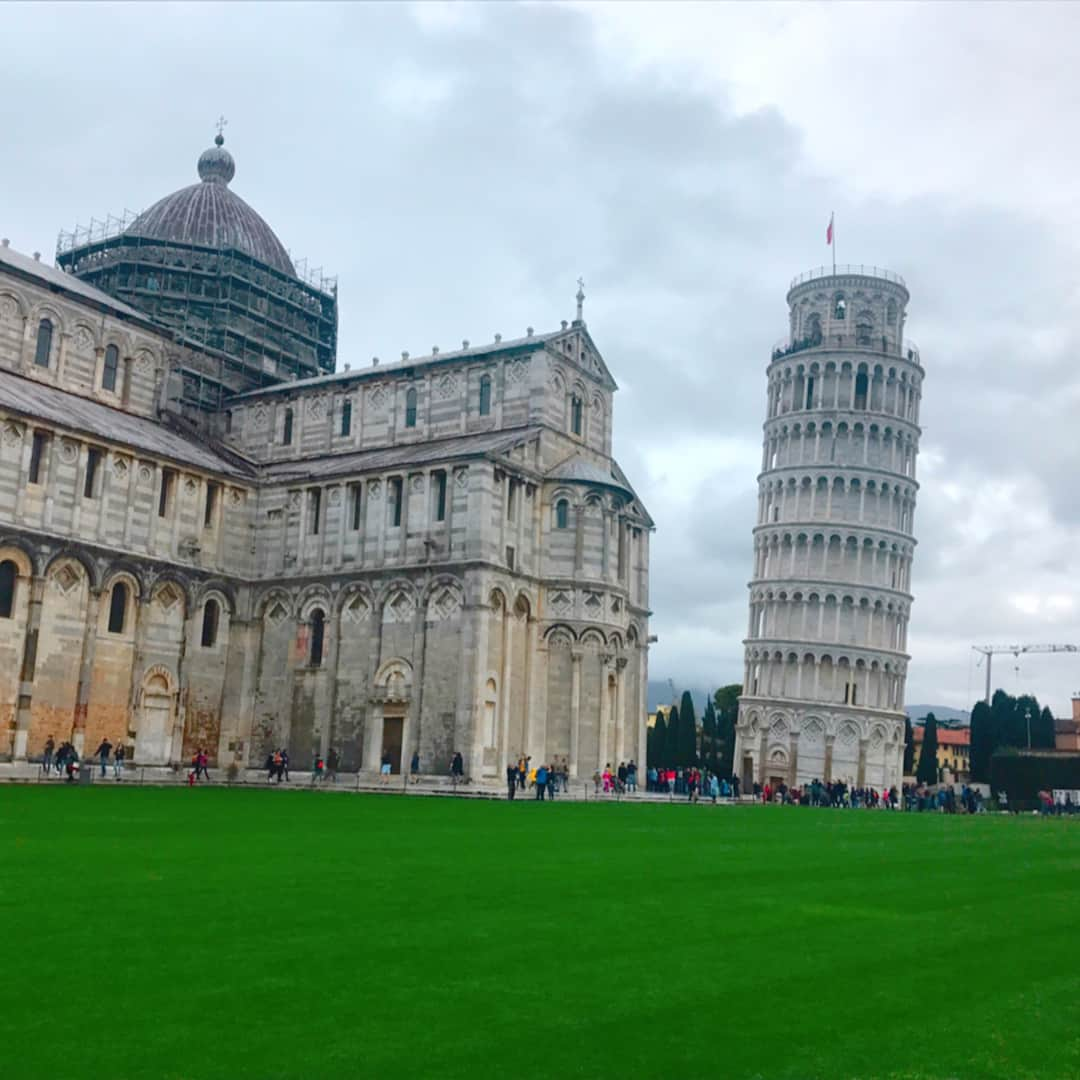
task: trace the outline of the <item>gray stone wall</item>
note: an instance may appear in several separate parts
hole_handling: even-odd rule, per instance
[[[512,342],[291,384],[235,399],[225,414],[184,419],[172,411],[179,371],[211,370],[211,359],[181,351],[141,321],[0,271],[0,368],[143,420],[137,432],[102,421],[92,430],[0,405],[0,558],[18,569],[11,614],[0,618],[0,756],[37,757],[49,735],[91,753],[102,738],[127,746],[136,763],[182,762],[204,747],[215,764],[260,763],[276,748],[287,748],[298,770],[335,747],[345,768],[376,769],[385,751],[405,766],[415,750],[425,771],[445,771],[456,749],[473,776],[498,779],[508,760],[567,758],[578,775],[641,754],[647,645],[648,515],[613,471],[610,450],[612,380],[582,324]],[[37,325],[47,316],[57,326],[48,368],[33,364]],[[116,342],[121,362],[116,391],[101,387],[104,348]],[[44,437],[35,481],[30,481],[35,431]],[[167,428],[191,435],[167,444],[154,434]],[[558,526],[557,502],[570,506],[565,528]],[[284,443],[286,411],[291,409],[292,441]],[[567,462],[577,463],[565,478],[552,478]]]

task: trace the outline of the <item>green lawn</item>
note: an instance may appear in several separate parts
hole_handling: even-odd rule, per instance
[[[767,1077],[1080,1077],[1080,820],[951,817],[775,808],[509,803],[257,790],[68,788],[0,787],[0,1076],[56,1078],[501,1077]]]

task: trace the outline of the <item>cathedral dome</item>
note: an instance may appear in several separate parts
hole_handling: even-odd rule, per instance
[[[287,274],[295,276],[295,269],[286,250],[267,223],[241,198],[229,190],[228,185],[235,174],[235,163],[230,153],[223,148],[224,138],[219,134],[215,140],[215,146],[204,151],[198,162],[199,182],[168,195],[140,214],[127,230],[127,235],[168,243],[187,244],[216,249],[235,249],[262,263]]]

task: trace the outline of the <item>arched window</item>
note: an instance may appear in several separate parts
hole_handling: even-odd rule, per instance
[[[124,632],[128,595],[127,585],[122,582],[117,582],[112,588],[108,625],[108,633],[120,634]]]
[[[571,425],[572,433],[580,436],[582,432],[582,399],[576,395],[571,398]]]
[[[211,648],[215,646],[217,637],[219,617],[219,605],[216,599],[211,598],[207,600],[204,606],[204,613],[201,637],[201,645],[206,648]]]
[[[814,313],[809,316],[806,326],[806,343],[810,346],[817,346],[821,344],[822,338],[821,322],[819,314]]]
[[[556,528],[560,529],[564,529],[568,528],[569,518],[569,502],[565,499],[559,499],[556,504]]]
[[[0,618],[11,618],[13,614],[15,586],[17,575],[17,567],[13,561],[7,560],[0,564]]]
[[[490,414],[491,404],[491,379],[489,375],[483,375],[480,380],[479,389],[479,415],[486,416]]]
[[[867,409],[868,375],[864,372],[859,372],[856,377],[855,384],[855,395],[854,408],[859,409]]]
[[[416,427],[417,417],[417,392],[415,388],[411,388],[407,391],[406,398],[406,403],[405,424],[406,428],[412,428]]]
[[[834,319],[843,321],[846,317],[846,301],[843,293],[837,293],[834,298]]]
[[[887,306],[886,315],[886,320],[889,325],[895,325],[897,318],[898,309],[895,300],[890,299]]]
[[[310,620],[310,650],[309,661],[311,667],[318,667],[322,666],[325,625],[325,615],[321,609],[315,609],[312,613]]]
[[[117,345],[109,345],[105,351],[102,375],[102,389],[115,392],[119,359],[119,353]]]
[[[350,435],[351,431],[352,404],[350,400],[345,400],[342,405],[341,414],[341,422],[340,435],[344,437]]]
[[[53,329],[53,323],[47,318],[43,318],[39,323],[37,335],[35,358],[34,362],[38,366],[48,368],[50,363]]]
[[[291,445],[293,436],[293,411],[290,407],[285,410],[283,433],[283,445]]]

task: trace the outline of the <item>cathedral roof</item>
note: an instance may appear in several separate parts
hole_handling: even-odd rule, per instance
[[[148,323],[147,316],[121,301],[54,266],[49,265],[6,246],[0,245],[0,267],[12,270],[26,277],[34,277],[47,288],[62,291],[115,312]]]
[[[187,244],[220,250],[233,249],[288,275],[295,276],[295,268],[286,250],[271,228],[252,207],[229,189],[228,185],[235,173],[235,160],[223,147],[224,138],[219,134],[215,140],[215,145],[201,155],[197,165],[200,182],[181,189],[160,200],[140,215],[126,231],[128,235],[169,243]]]
[[[327,477],[369,471],[379,471],[407,465],[416,466],[457,459],[482,457],[504,453],[540,433],[539,427],[523,427],[386,447],[329,455],[317,455],[307,459],[276,462],[262,468],[259,473],[268,480],[277,481]]]
[[[216,473],[250,479],[233,461],[217,454],[204,441],[200,442],[170,430],[158,422],[109,406],[0,368],[0,397],[5,409],[17,414],[46,421],[60,428],[109,439],[129,447]]]
[[[633,496],[633,491],[617,476],[611,468],[602,468],[580,455],[575,455],[552,468],[547,474],[547,479],[600,485],[622,490]]]

